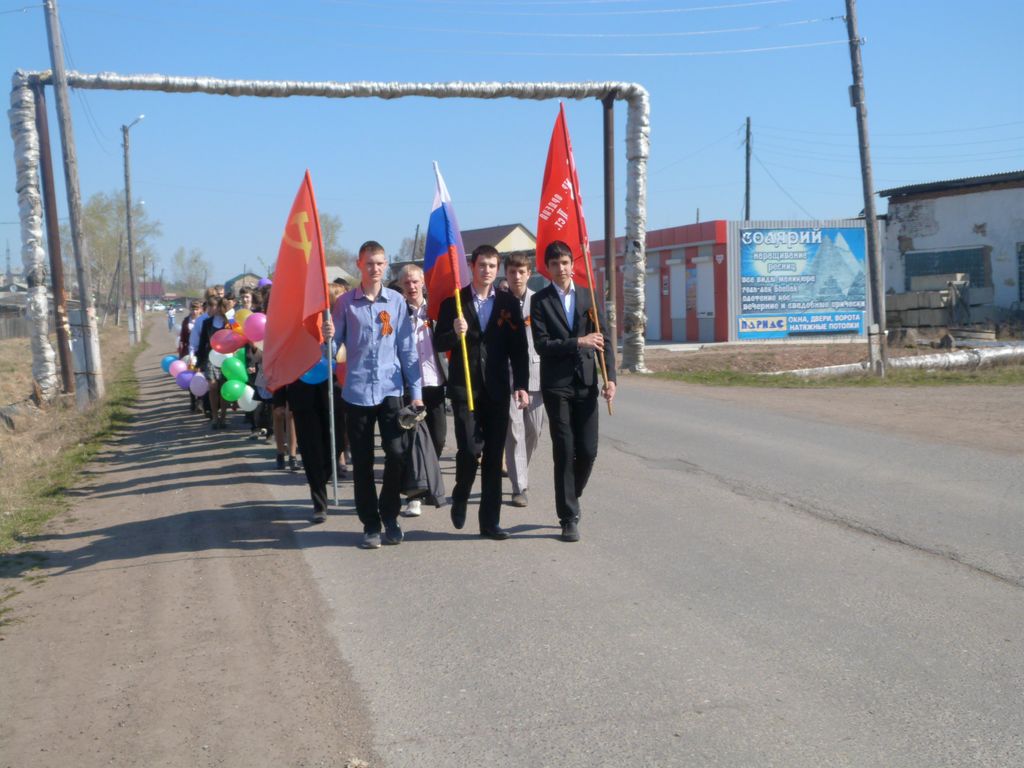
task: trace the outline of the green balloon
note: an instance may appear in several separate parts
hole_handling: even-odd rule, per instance
[[[229,379],[222,384],[221,395],[223,399],[229,402],[236,402],[243,393],[247,385],[244,381]]]
[[[233,356],[239,360],[244,364],[246,363],[246,349],[244,345],[236,351]]]
[[[234,357],[229,357],[223,361],[221,369],[226,379],[234,381],[247,382],[248,376],[244,363]]]

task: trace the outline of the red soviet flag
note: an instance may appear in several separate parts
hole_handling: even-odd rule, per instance
[[[536,246],[536,267],[538,272],[550,279],[544,259],[545,248],[553,241],[560,240],[568,244],[572,250],[574,258],[574,282],[588,285],[588,267],[591,258],[575,163],[565,117],[564,104],[560,104],[559,114],[552,132],[544,175],[538,219]]]
[[[308,169],[287,220],[274,272],[264,340],[263,367],[268,389],[273,391],[296,380],[322,358],[322,312],[329,307],[325,260],[321,242],[319,223]]]

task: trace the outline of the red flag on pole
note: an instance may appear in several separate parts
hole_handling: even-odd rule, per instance
[[[556,240],[561,240],[571,247],[574,257],[574,282],[584,285],[588,283],[588,265],[591,257],[576,168],[565,117],[564,104],[560,104],[559,114],[552,132],[544,175],[538,220],[536,244],[536,269],[543,276],[550,278],[543,258],[547,245]]]
[[[319,223],[310,175],[307,170],[287,220],[274,272],[270,304],[268,308],[263,354],[263,369],[268,388],[273,391],[296,380],[322,358],[322,314],[329,306],[325,261]]]

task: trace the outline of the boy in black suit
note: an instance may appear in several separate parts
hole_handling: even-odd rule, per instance
[[[509,533],[500,527],[502,455],[506,438],[511,390],[519,407],[525,408],[529,401],[527,391],[529,371],[525,325],[519,302],[507,292],[494,290],[494,282],[498,271],[499,253],[491,245],[481,245],[471,255],[472,283],[460,291],[463,318],[458,318],[454,296],[443,299],[434,333],[434,347],[438,352],[452,352],[449,367],[448,396],[452,403],[457,444],[455,485],[452,495],[451,515],[454,526],[460,530],[464,525],[469,494],[476,476],[478,457],[481,471],[481,495],[479,511],[480,535],[497,540],[508,539]],[[461,343],[458,338],[465,334],[470,381],[466,381]],[[474,400],[474,411],[470,412],[468,406],[469,386]],[[510,363],[513,375],[511,389],[508,372]]]
[[[540,356],[540,384],[553,445],[556,510],[562,527],[561,540],[569,542],[579,541],[580,498],[591,473],[598,449],[598,392],[597,353],[604,350],[608,380],[602,389],[602,395],[610,403],[614,397],[616,385],[614,350],[606,346],[604,334],[597,332],[596,311],[588,291],[576,291],[573,281],[573,255],[570,247],[562,241],[554,241],[545,248],[544,259],[553,283],[533,295],[531,307],[531,327],[535,350]]]

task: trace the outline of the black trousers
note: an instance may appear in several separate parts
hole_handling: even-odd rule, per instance
[[[308,387],[310,391],[300,398],[292,398],[292,409],[298,446],[315,512],[326,512],[328,507],[327,485],[331,482],[333,467],[330,444],[330,415],[326,386],[297,382],[288,386],[299,387]],[[343,402],[335,389],[334,415],[336,448],[340,451],[344,427],[344,417]]]
[[[423,386],[422,391],[422,397],[427,413],[425,420],[438,457],[440,457],[446,442],[447,428],[447,419],[445,403],[445,391],[443,386]]]
[[[556,512],[561,522],[578,521],[580,517],[579,500],[589,479],[597,453],[598,443],[598,417],[597,398],[593,391],[586,394],[563,394],[544,390],[543,398],[552,440]]]
[[[387,397],[381,404],[374,406],[362,406],[345,402],[345,414],[349,446],[352,457],[353,485],[357,512],[365,533],[380,533],[383,524],[390,524],[397,520],[401,505],[400,494],[401,477],[404,464],[408,433],[399,426],[397,415],[402,406],[402,397]],[[379,497],[374,476],[374,426],[379,429],[385,458],[383,479]]]
[[[452,495],[453,503],[463,503],[468,499],[477,473],[477,457],[480,457],[481,493],[478,517],[481,529],[499,527],[502,496],[501,466],[509,418],[509,398],[504,398],[500,403],[494,400],[484,391],[475,396],[474,411],[470,412],[466,401],[452,401],[457,446],[456,461],[456,481]]]

